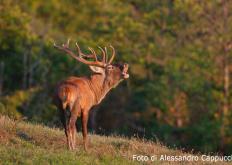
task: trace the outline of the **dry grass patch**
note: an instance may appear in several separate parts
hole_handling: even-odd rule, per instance
[[[151,156],[155,155],[159,156],[164,154],[169,155],[192,155],[194,154],[184,152],[180,150],[171,149],[151,141],[146,141],[134,138],[130,139],[116,136],[109,136],[89,135],[89,148],[88,153],[84,151],[82,143],[82,137],[80,133],[77,134],[77,149],[74,151],[68,151],[66,145],[66,139],[63,130],[55,128],[51,128],[41,125],[28,123],[21,121],[14,121],[4,116],[0,116],[0,164],[4,163],[5,164],[142,164],[212,164],[208,162],[169,162],[165,161],[143,162],[133,161],[133,155],[142,155]],[[215,164],[222,164],[221,162]]]

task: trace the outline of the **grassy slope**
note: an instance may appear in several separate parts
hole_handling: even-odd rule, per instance
[[[66,140],[63,131],[55,128],[50,128],[40,125],[35,125],[23,122],[15,122],[3,116],[0,116],[0,164],[138,164],[142,162],[132,161],[132,154],[151,155],[159,155],[163,154],[172,155],[181,155],[186,154],[178,150],[172,150],[158,144],[150,142],[146,142],[136,139],[128,139],[120,137],[110,137],[93,135],[89,135],[90,143],[88,152],[85,152],[81,143],[82,139],[80,134],[77,135],[77,149],[74,151],[68,151],[66,148]],[[169,162],[156,162],[154,164],[165,164]],[[195,164],[203,164],[198,162]],[[148,162],[149,165],[152,162]]]

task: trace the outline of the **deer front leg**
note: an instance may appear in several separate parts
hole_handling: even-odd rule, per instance
[[[88,117],[88,113],[86,112],[82,112],[82,130],[83,140],[84,148],[87,152],[87,129]]]

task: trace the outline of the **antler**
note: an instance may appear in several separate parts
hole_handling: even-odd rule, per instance
[[[88,48],[92,54],[84,54],[81,50],[78,44],[76,42],[77,51],[79,55],[79,56],[72,52],[72,51],[69,47],[69,45],[70,39],[68,39],[67,43],[62,45],[63,46],[59,46],[54,43],[54,47],[65,52],[72,57],[81,62],[88,65],[92,65],[101,67],[105,67],[107,64],[111,64],[115,56],[115,51],[114,47],[110,45],[110,47],[112,50],[112,55],[109,61],[110,62],[107,62],[108,58],[107,57],[107,50],[106,46],[103,50],[101,47],[97,47],[101,50],[102,54],[102,61],[98,61],[96,53],[91,47],[88,47]],[[83,58],[83,57],[88,58],[94,58],[95,61],[89,61]]]
[[[91,48],[90,47],[88,48],[91,52],[93,54],[85,55],[85,54],[81,52],[79,45],[76,42],[77,49],[79,56],[77,54],[73,53],[71,49],[69,48],[69,44],[70,40],[68,40],[66,44],[64,44],[61,46],[59,46],[54,43],[54,47],[65,52],[72,57],[80,62],[85,63],[83,64],[91,65],[95,66],[104,67],[107,65],[104,61],[98,61],[97,58],[96,52]],[[92,58],[96,59],[94,60],[96,61],[89,61],[83,58],[83,57]]]

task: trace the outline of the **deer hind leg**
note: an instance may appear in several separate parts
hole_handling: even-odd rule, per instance
[[[71,150],[72,150],[72,144],[71,137],[72,139],[71,135],[71,131],[69,126],[68,124],[66,130],[65,128],[65,132],[67,139],[68,149]]]
[[[76,142],[76,122],[77,116],[74,114],[73,113],[70,119],[70,128],[71,142],[71,147],[74,151],[75,148]]]
[[[75,149],[76,141],[76,130],[77,132],[76,125],[76,121],[78,116],[80,116],[80,113],[81,109],[79,104],[77,100],[77,103],[76,101],[72,110],[72,114],[70,120],[70,125],[71,131],[72,141],[71,139],[72,143],[72,149]]]
[[[68,149],[70,150],[72,149],[71,145],[72,147],[71,142],[71,136],[70,123],[70,119],[71,113],[69,107],[65,108],[67,109],[62,109],[61,112],[60,116],[61,120],[62,123],[65,130],[65,133],[67,141]]]
[[[87,129],[88,117],[88,113],[84,112],[82,112],[82,117],[81,115],[82,121],[82,130],[83,140],[84,148],[87,152]]]

